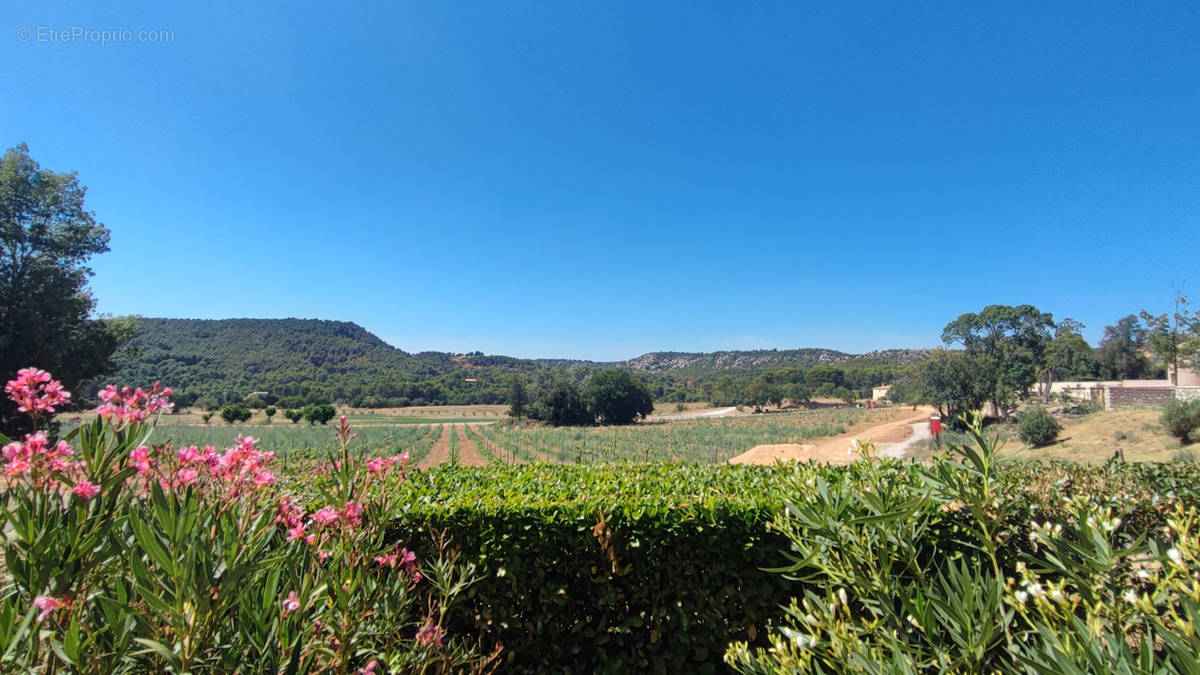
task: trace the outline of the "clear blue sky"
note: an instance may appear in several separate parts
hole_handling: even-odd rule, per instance
[[[1026,304],[1084,322],[1093,343],[1119,317],[1142,310],[1168,311],[1173,285],[1183,281],[1200,298],[1200,4],[1180,2],[935,3],[439,2],[421,3],[100,3],[8,3],[0,12],[0,145],[25,143],[44,168],[78,171],[96,216],[112,230],[111,252],[95,258],[93,288],[103,313],[177,317],[314,317],[355,321],[404,350],[475,351],[532,357],[627,358],[653,350],[822,346],[847,350],[934,346],[947,321],[990,304]],[[49,41],[46,30],[132,30],[136,41],[101,45],[95,38]],[[142,30],[172,30],[170,41],[137,42]]]

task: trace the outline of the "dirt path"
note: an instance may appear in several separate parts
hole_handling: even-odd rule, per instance
[[[732,414],[737,412],[737,407],[725,407],[723,408],[711,409],[661,415],[651,415],[646,418],[647,421],[669,421],[701,418],[723,416]]]
[[[449,444],[452,425],[446,424],[442,426],[440,437],[434,443],[429,453],[417,463],[417,468],[422,469],[426,469],[443,463],[449,460],[450,454],[450,449]]]
[[[906,456],[910,447],[919,441],[927,439],[931,437],[931,433],[928,421],[929,420],[926,419],[910,424],[911,432],[908,438],[902,441],[884,444],[878,448],[880,456],[901,459]]]
[[[808,444],[760,445],[730,460],[734,464],[772,464],[778,460],[817,461],[838,464],[854,461],[858,456],[851,450],[851,441],[873,441],[879,449],[891,451],[889,447],[904,441],[913,433],[913,425],[928,420],[934,409],[922,406],[889,421],[881,423],[863,423],[852,427],[847,432],[831,437],[816,440]]]
[[[504,463],[527,464],[526,460],[520,457],[515,457],[508,451],[501,447],[489,438],[481,434],[474,439],[476,443],[481,443],[486,451]],[[468,425],[471,426],[481,426],[479,425]],[[478,429],[474,430],[478,433]]]
[[[462,466],[475,467],[486,466],[490,464],[489,460],[481,453],[471,438],[466,433],[467,424],[454,424],[458,439],[457,441],[458,451],[458,463]]]

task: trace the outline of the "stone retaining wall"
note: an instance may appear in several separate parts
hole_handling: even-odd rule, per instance
[[[1176,397],[1175,387],[1130,387],[1110,386],[1106,388],[1106,408],[1137,406],[1162,406]]]

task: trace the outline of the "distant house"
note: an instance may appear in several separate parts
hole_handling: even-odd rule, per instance
[[[872,401],[879,401],[884,399],[887,395],[892,385],[880,385],[872,388]]]

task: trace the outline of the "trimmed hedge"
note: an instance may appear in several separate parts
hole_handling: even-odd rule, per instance
[[[782,483],[793,471],[781,468],[650,464],[587,466],[535,465],[473,469],[442,467],[411,478],[402,486],[404,507],[393,526],[396,539],[416,542],[418,530],[444,531],[469,560],[475,555],[480,579],[459,600],[449,627],[451,634],[478,634],[485,645],[502,644],[505,670],[575,673],[612,672],[723,672],[722,655],[730,641],[765,639],[767,622],[780,614],[779,606],[791,593],[788,580],[763,570],[783,565],[784,540],[765,526],[782,499]]]
[[[765,646],[768,624],[783,616],[780,605],[804,592],[798,583],[766,570],[783,566],[789,542],[767,525],[784,500],[812,493],[815,480],[859,482],[865,468],[810,465],[765,467],[649,464],[569,466],[543,464],[475,469],[445,466],[413,475],[396,489],[401,507],[390,532],[398,541],[418,541],[418,531],[444,532],[478,567],[478,581],[459,597],[448,626],[452,634],[478,635],[484,649],[503,644],[502,669],[507,672],[721,672],[723,650],[734,640]],[[1123,516],[1127,536],[1156,535],[1175,502],[1199,504],[1200,466],[1113,463],[1102,467],[1014,462],[1002,469],[1003,495],[1021,508],[1014,530],[1027,533],[1032,522],[1064,522],[1070,518],[1068,498],[1081,494]],[[1021,535],[1005,542],[1006,557],[1019,558],[1029,541]],[[939,555],[952,554],[954,535],[947,531]],[[898,480],[915,479],[902,463],[896,466]]]

